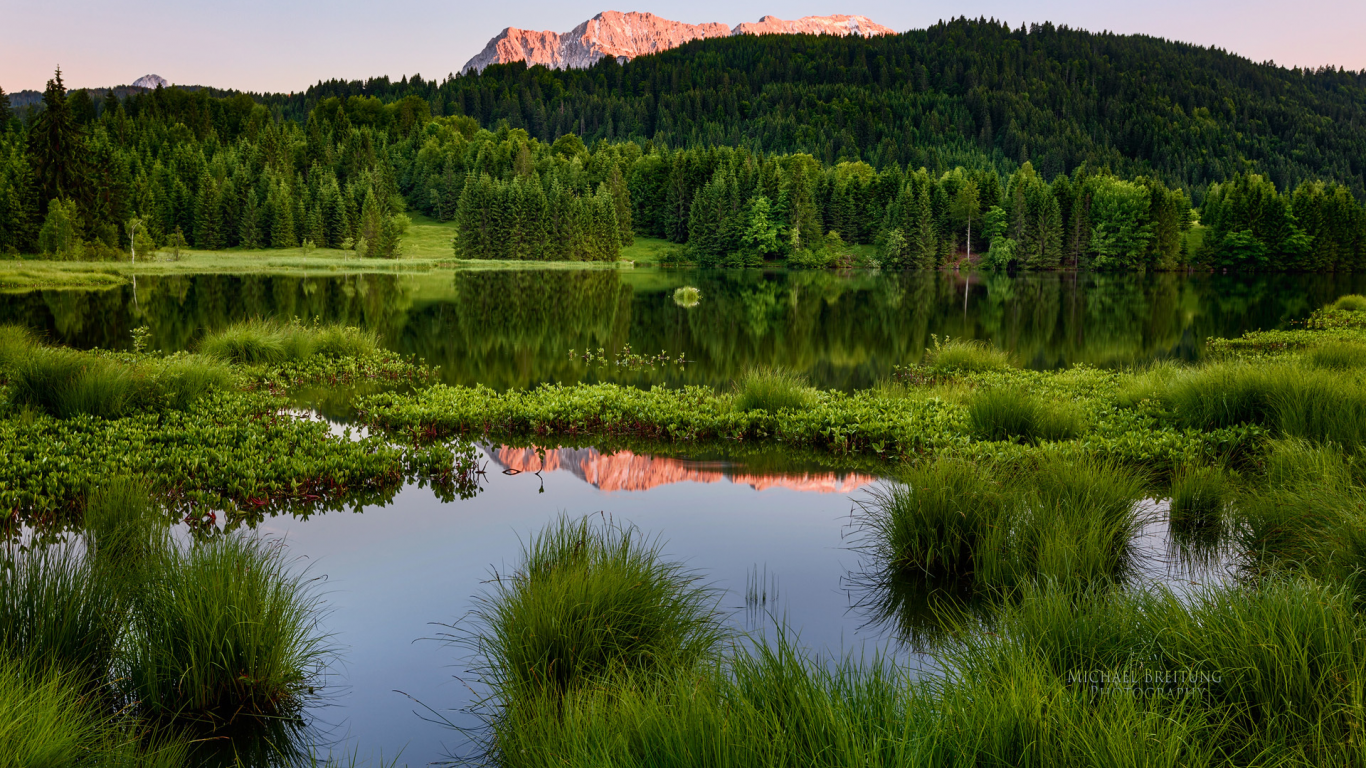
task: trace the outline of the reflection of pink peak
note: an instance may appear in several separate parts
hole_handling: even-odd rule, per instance
[[[735,483],[748,485],[757,490],[777,488],[819,493],[848,493],[875,480],[872,476],[853,474],[841,476],[834,473],[768,474],[732,474],[676,459],[635,454],[627,450],[605,456],[593,448],[580,449],[566,448],[546,450],[543,464],[535,449],[500,447],[493,455],[495,462],[505,468],[526,472],[566,470],[603,491],[639,491],[678,482],[714,483],[728,480]]]

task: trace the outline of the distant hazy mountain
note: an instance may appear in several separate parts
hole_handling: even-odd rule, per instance
[[[159,86],[163,87],[167,87],[171,84],[159,75],[153,74],[147,74],[131,83],[132,87],[145,88],[149,90],[153,90]]]
[[[894,34],[894,30],[877,24],[865,17],[844,15],[809,16],[791,22],[767,15],[754,23],[742,23],[733,29],[722,23],[694,25],[668,20],[648,13],[604,11],[563,34],[547,31],[532,31],[509,27],[493,38],[484,49],[462,68],[462,72],[481,71],[488,65],[518,61],[555,68],[582,68],[590,66],[605,56],[613,56],[623,61],[639,56],[671,49],[693,40],[744,34],[819,34],[841,36],[853,35],[868,36]]]

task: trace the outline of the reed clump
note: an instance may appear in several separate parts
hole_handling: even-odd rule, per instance
[[[796,410],[808,407],[816,401],[816,393],[799,374],[782,368],[760,368],[746,372],[737,383],[734,404],[735,409],[744,412],[759,410],[774,413],[783,410]]]
[[[1116,465],[1090,458],[1068,459],[1047,456],[1032,467],[1000,480],[1001,468],[988,468],[957,459],[939,459],[907,472],[900,481],[875,490],[859,504],[858,531],[863,544],[890,573],[921,578],[947,588],[966,585],[977,594],[1005,593],[1040,579],[1082,584],[1121,578],[1132,564],[1131,541],[1141,522],[1136,509],[1145,489],[1141,479]]]
[[[982,341],[950,338],[940,341],[936,338],[934,347],[928,349],[924,365],[936,374],[944,375],[958,373],[977,373],[1003,370],[1013,366],[1008,353]]]
[[[292,573],[281,545],[242,535],[225,535],[185,547],[171,546],[159,556],[159,564],[140,589],[138,609],[130,622],[123,679],[127,695],[150,714],[222,724],[240,717],[273,717],[294,713],[329,650],[317,627],[321,602],[305,575]]]
[[[1366,389],[1358,382],[1327,370],[1308,368],[1288,363],[1257,364],[1237,361],[1205,366],[1175,380],[1165,394],[1182,426],[1208,430],[1243,424],[1262,425],[1281,435],[1335,443],[1352,449],[1366,442]]]
[[[8,380],[9,372],[17,364],[26,358],[38,345],[28,329],[18,325],[0,325],[0,382]]]
[[[1344,341],[1326,344],[1314,347],[1309,351],[1307,358],[1310,364],[1315,367],[1341,371],[1350,370],[1366,367],[1366,344],[1358,342],[1348,342]]]
[[[1197,466],[1184,468],[1173,478],[1169,509],[1169,520],[1173,529],[1189,532],[1200,531],[1219,531],[1227,523],[1229,507],[1233,500],[1234,488],[1226,471],[1219,467]]]
[[[717,594],[695,582],[697,577],[678,564],[664,560],[659,542],[646,540],[636,529],[605,522],[558,520],[531,539],[516,573],[496,580],[492,592],[479,599],[474,614],[481,630],[477,651],[496,698],[504,703],[560,694],[617,673],[640,675],[691,669],[715,655],[723,635],[716,611]]]
[[[178,356],[161,359],[138,359],[130,361],[91,353],[59,348],[34,347],[24,357],[10,367],[9,383],[11,402],[37,408],[61,419],[85,415],[109,419],[120,418],[139,410],[184,410],[201,398],[230,386],[233,374],[220,363],[197,356]]]
[[[262,319],[254,319],[235,324],[206,336],[200,343],[201,354],[229,362],[249,365],[272,364],[303,360],[314,355],[333,357],[362,357],[372,355],[380,348],[378,337],[374,332],[354,327],[318,324],[309,325],[296,321],[285,323]]]
[[[1329,309],[1340,310],[1354,312],[1366,311],[1366,296],[1354,294],[1348,294],[1338,298],[1333,304],[1329,305]]]
[[[1021,389],[1013,387],[995,387],[981,390],[974,394],[968,404],[968,420],[973,436],[981,440],[999,441],[1018,440],[1029,442],[1066,440],[1076,438],[1086,430],[1085,418],[1079,408],[1069,403],[1050,403]]]

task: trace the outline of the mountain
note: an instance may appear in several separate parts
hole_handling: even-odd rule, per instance
[[[665,51],[694,40],[735,35],[806,34],[871,36],[893,34],[893,30],[875,23],[863,16],[809,16],[791,22],[767,15],[754,23],[742,23],[734,29],[720,22],[695,25],[668,20],[649,13],[604,11],[563,34],[547,31],[532,31],[509,27],[493,38],[480,53],[467,62],[460,72],[480,72],[489,65],[523,61],[529,65],[542,65],[556,69],[589,67],[604,57],[613,56],[623,63],[638,56]]]
[[[158,87],[169,87],[170,83],[159,75],[153,74],[148,74],[134,81],[131,85],[138,88],[145,88],[149,90],[153,90]]]

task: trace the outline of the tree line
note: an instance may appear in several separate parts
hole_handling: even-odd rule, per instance
[[[946,169],[849,159],[831,163],[807,152],[775,153],[727,144],[672,148],[662,141],[600,138],[590,146],[573,132],[546,142],[504,120],[491,131],[470,116],[437,116],[423,97],[329,96],[298,120],[249,96],[166,89],[93,103],[85,91],[66,92],[59,71],[45,91],[43,108],[17,119],[0,99],[0,253],[40,253],[69,258],[118,257],[136,236],[139,251],[174,244],[203,249],[292,247],[309,244],[379,256],[398,256],[411,210],[454,225],[454,255],[467,259],[616,260],[637,234],[678,244],[670,258],[702,264],[826,266],[876,263],[887,268],[935,268],[972,254],[990,268],[1134,270],[1197,266],[1257,270],[1337,271],[1366,269],[1366,212],[1347,184],[1309,179],[1289,188],[1259,174],[1241,172],[1207,188],[1199,213],[1192,208],[1195,194],[1154,174],[1122,175],[1110,167],[1085,163],[1052,175],[1032,162],[959,164]],[[1204,244],[1187,235],[1198,221]]]

